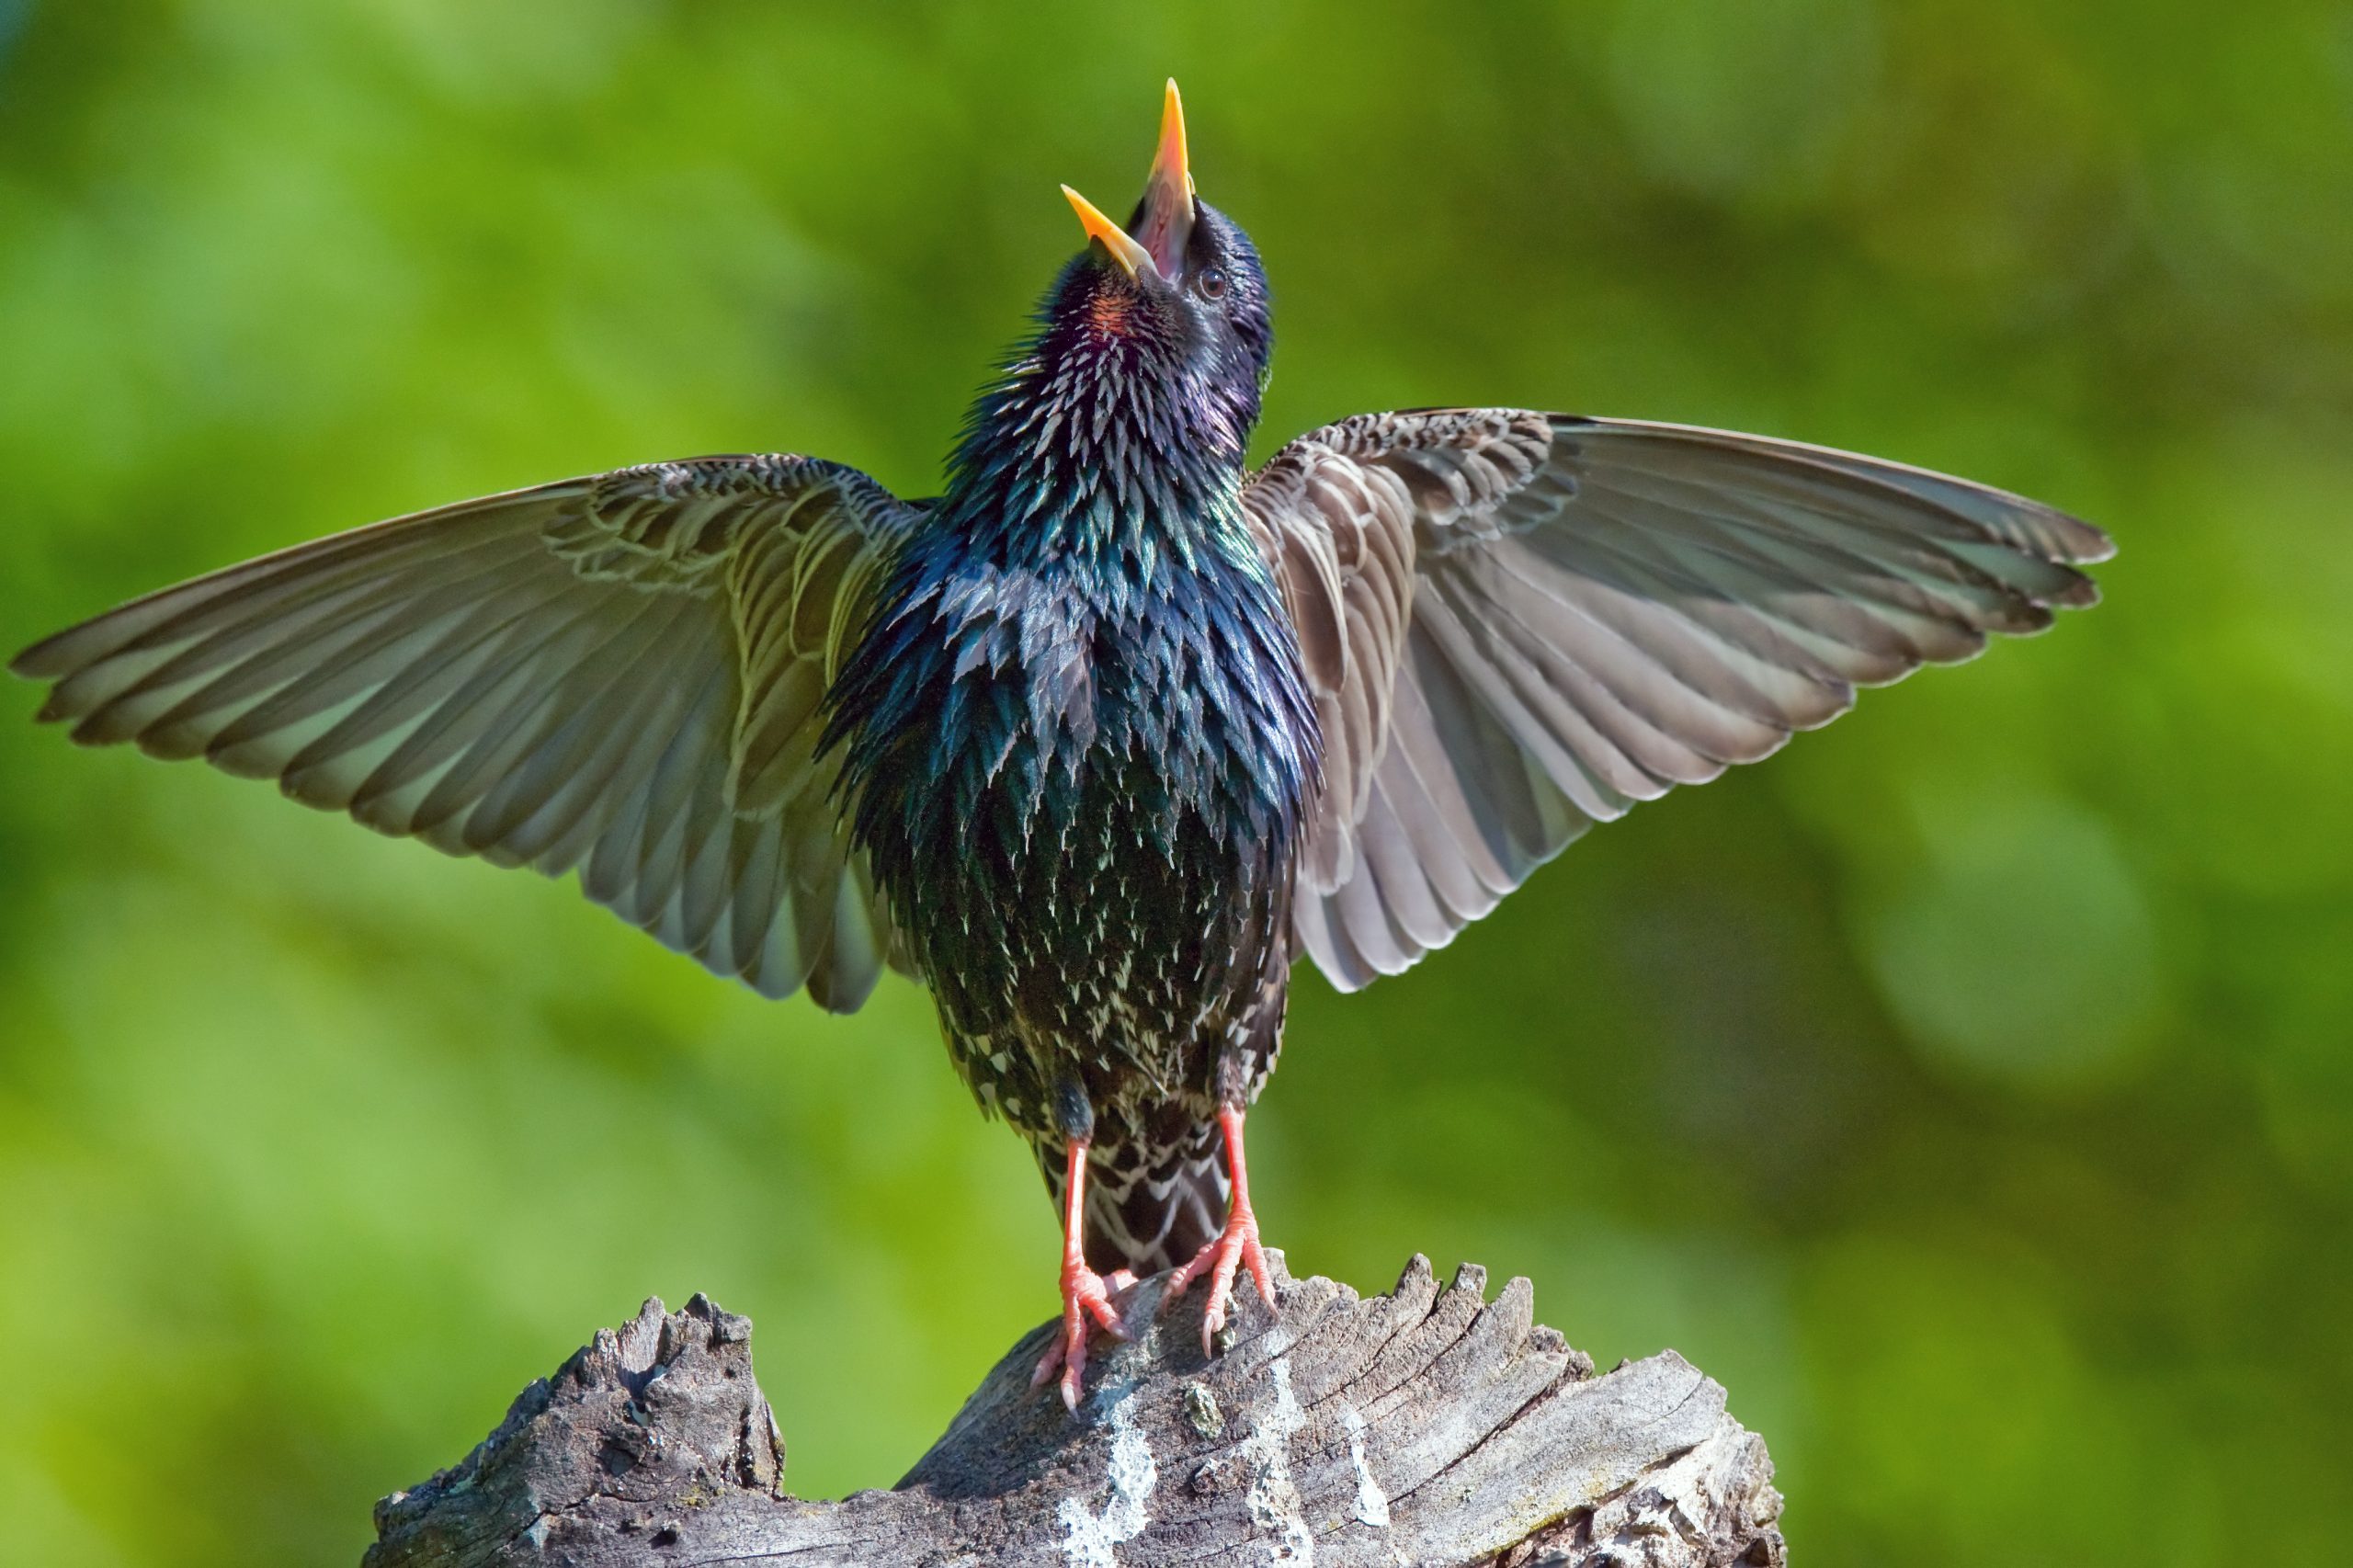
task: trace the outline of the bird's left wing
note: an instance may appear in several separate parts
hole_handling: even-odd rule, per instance
[[[1293,939],[1340,989],[1356,989],[1444,944],[1595,821],[1776,750],[1794,731],[1821,725],[1852,704],[1855,688],[1979,652],[1990,632],[2029,633],[2097,596],[2075,565],[2112,552],[2098,529],[2021,497],[1914,468],[1797,443],[1683,426],[1495,409],[1364,415],[1311,433],[1284,447],[1245,487],[1244,505],[1283,588],[1324,729],[1326,790],[1302,849]]]
[[[230,773],[275,779],[288,797],[451,852],[560,875],[577,867],[586,895],[712,969],[777,996],[801,987],[832,1010],[855,1008],[870,991],[894,937],[862,859],[851,853],[829,797],[834,767],[815,753],[820,702],[842,654],[863,624],[878,564],[915,512],[852,468],[798,456],[747,456],[648,465],[472,501],[316,540],[155,593],[42,642],[17,657],[16,673],[55,683],[40,715],[90,745],[129,742],[161,758],[201,757]]]

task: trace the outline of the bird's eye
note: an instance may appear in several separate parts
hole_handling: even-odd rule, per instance
[[[1203,298],[1212,300],[1218,299],[1225,292],[1228,286],[1228,279],[1222,267],[1211,266],[1201,270],[1197,276],[1195,281],[1196,289]]]

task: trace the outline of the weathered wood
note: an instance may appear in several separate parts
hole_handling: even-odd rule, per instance
[[[1280,1313],[1245,1291],[1230,1342],[1213,1361],[1200,1354],[1197,1304],[1157,1313],[1159,1281],[1146,1281],[1135,1307],[1151,1332],[1097,1356],[1077,1415],[1029,1379],[1052,1325],[1041,1326],[1011,1349],[898,1488],[816,1504],[783,1493],[784,1445],[751,1370],[748,1322],[699,1297],[666,1316],[657,1300],[523,1392],[498,1428],[460,1465],[381,1504],[366,1568],[448,1568],[495,1564],[714,1564],[772,1561],[901,1568],[1150,1568],[1172,1564],[1498,1565],[1507,1568],[1778,1568],[1786,1562],[1765,1445],[1727,1415],[1723,1391],[1670,1351],[1596,1377],[1590,1360],[1531,1320],[1531,1287],[1516,1278],[1487,1302],[1483,1271],[1466,1265],[1443,1291],[1417,1256],[1389,1295],[1368,1299],[1322,1278],[1292,1282],[1274,1253]]]

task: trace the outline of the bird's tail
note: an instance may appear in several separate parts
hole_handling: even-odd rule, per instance
[[[1084,1249],[1089,1266],[1102,1274],[1124,1267],[1141,1278],[1188,1263],[1222,1231],[1231,1190],[1218,1129],[1213,1122],[1188,1125],[1166,1141],[1097,1145],[1090,1153],[1086,1196]],[[1063,1200],[1061,1171],[1048,1169],[1058,1208]]]

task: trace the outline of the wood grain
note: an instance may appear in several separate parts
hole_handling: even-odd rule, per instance
[[[1203,1360],[1194,1302],[1160,1312],[1157,1279],[1141,1285],[1133,1311],[1152,1330],[1090,1364],[1088,1396],[1074,1417],[1028,1377],[1052,1325],[1015,1345],[898,1488],[816,1504],[784,1493],[785,1447],[752,1371],[749,1322],[698,1296],[673,1314],[654,1300],[521,1394],[500,1426],[459,1465],[380,1504],[367,1568],[781,1562],[926,1568],[1149,1568],[1275,1563],[1445,1568],[1782,1568],[1779,1505],[1764,1444],[1726,1414],[1724,1391],[1670,1351],[1597,1375],[1589,1359],[1532,1319],[1532,1289],[1516,1278],[1488,1301],[1483,1270],[1466,1265],[1443,1290],[1418,1256],[1389,1294],[1368,1299],[1325,1278],[1293,1281],[1276,1260],[1279,1312],[1247,1295],[1221,1355]]]

